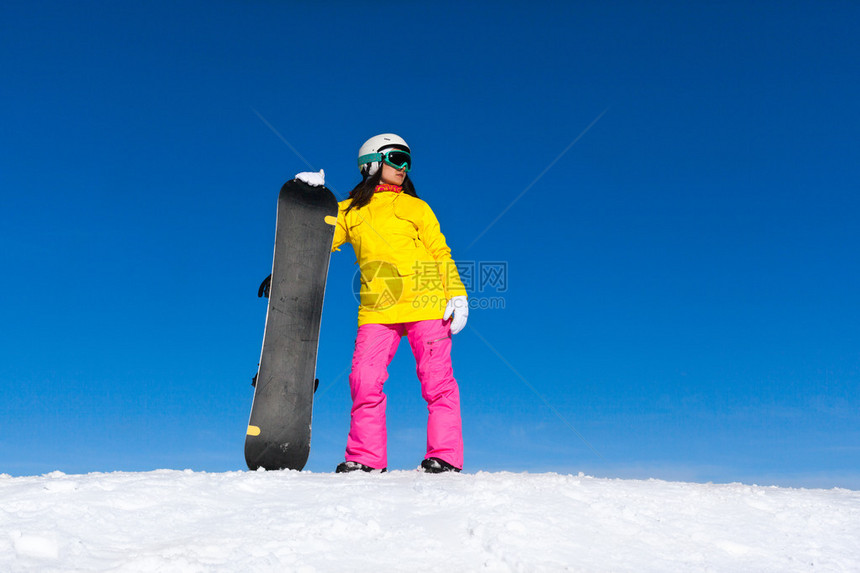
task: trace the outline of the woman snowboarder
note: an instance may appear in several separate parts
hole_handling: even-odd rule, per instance
[[[465,326],[468,315],[467,295],[436,217],[426,202],[418,198],[408,174],[412,166],[411,150],[402,138],[394,134],[380,134],[361,145],[357,160],[363,180],[352,190],[348,199],[340,202],[332,249],[336,252],[345,241],[351,243],[356,254],[361,280],[358,328],[349,381],[353,403],[345,459],[336,469],[338,473],[355,471],[382,472],[387,468],[386,401],[383,385],[388,376],[387,367],[393,358],[402,336],[407,337],[417,363],[417,373],[429,411],[426,452],[420,468],[429,473],[460,471],[463,466],[463,450],[459,392],[451,364],[451,337]],[[297,177],[311,184],[323,184],[321,173],[301,173]]]

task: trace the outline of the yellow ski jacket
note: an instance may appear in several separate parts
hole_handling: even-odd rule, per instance
[[[386,324],[441,319],[447,302],[451,297],[467,294],[435,215],[427,203],[410,195],[388,191],[376,192],[370,202],[362,208],[347,211],[351,198],[340,202],[332,248],[333,252],[346,242],[352,243],[360,270],[360,302],[358,316],[358,325],[371,323]]]

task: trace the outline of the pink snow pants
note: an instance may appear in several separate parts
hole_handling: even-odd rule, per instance
[[[386,396],[383,392],[383,385],[388,376],[387,368],[394,357],[402,335],[406,334],[416,360],[418,376],[429,411],[427,431],[426,458],[437,457],[461,469],[463,464],[463,450],[459,392],[451,364],[451,336],[448,323],[441,320],[427,320],[398,324],[363,324],[358,329],[349,382],[353,403],[345,459],[376,468],[387,468]]]

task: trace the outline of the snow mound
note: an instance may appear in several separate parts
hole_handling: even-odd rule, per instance
[[[57,472],[38,477],[0,476],[0,571],[119,571],[123,572],[296,571],[500,571],[847,571],[860,568],[860,492],[845,490],[813,490],[750,486],[599,479],[581,475],[488,473],[430,475],[403,470],[384,474],[319,474],[284,471],[213,473],[163,470],[153,472],[68,475]]]

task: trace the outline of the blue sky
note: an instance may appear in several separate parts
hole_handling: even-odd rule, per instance
[[[454,364],[463,399],[466,470],[583,472],[600,476],[860,488],[860,265],[858,261],[860,56],[853,27],[860,13],[855,2],[576,2],[562,3],[178,2],[36,2],[5,2],[0,10],[0,125],[0,269],[0,473],[25,474],[178,468],[212,471],[244,469],[243,444],[266,308],[255,289],[270,268],[277,190],[298,171],[325,168],[329,184],[341,198],[359,180],[354,158],[362,141],[379,132],[398,132],[413,146],[415,187],[437,213],[456,260],[505,264],[507,285],[475,283],[472,295],[505,307],[472,311],[468,328],[455,337]],[[323,316],[310,471],[330,471],[343,458],[350,406],[346,377],[355,333],[354,257],[348,248],[333,256]],[[405,342],[389,371],[389,467],[415,468],[423,456],[426,411]]]

